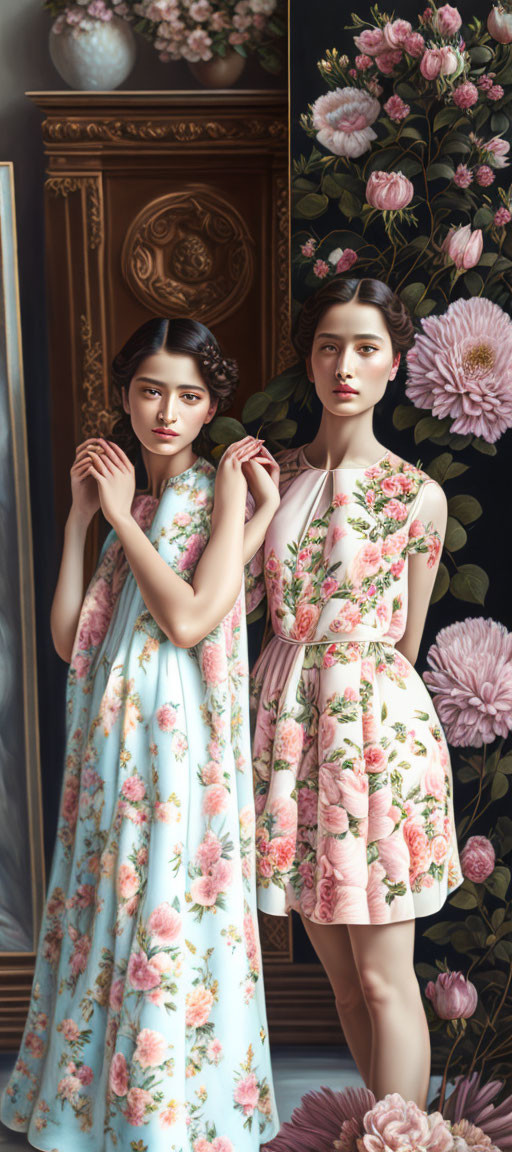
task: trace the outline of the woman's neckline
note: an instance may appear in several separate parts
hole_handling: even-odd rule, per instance
[[[202,457],[198,456],[192,465],[176,475],[168,477],[165,481],[162,482],[160,496],[154,496],[148,491],[135,491],[135,498],[139,497],[152,500],[155,502],[159,502],[166,488],[173,483],[181,480],[196,468],[198,464],[204,462]]]
[[[369,464],[361,465],[340,465],[336,468],[321,468],[310,463],[306,456],[305,449],[311,445],[307,444],[300,448],[300,455],[306,467],[312,470],[322,472],[355,471],[366,471],[367,469],[376,467],[382,463],[387,457],[391,455],[390,450],[386,450],[384,454],[376,461]]]

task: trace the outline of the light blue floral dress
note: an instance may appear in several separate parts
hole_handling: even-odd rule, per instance
[[[56,845],[40,939],[30,1009],[18,1060],[2,1099],[1,1120],[13,1129],[25,1131],[35,1148],[66,1152],[255,1152],[278,1128],[272,1087],[255,902],[254,865],[254,817],[249,740],[246,637],[241,597],[221,624],[193,650],[175,648],[148,612],[114,531],[109,533],[82,609],[68,678],[66,760]],[[168,481],[159,503],[144,495],[134,501],[134,514],[167,564],[189,582],[209,536],[215,469],[200,457],[189,470]]]

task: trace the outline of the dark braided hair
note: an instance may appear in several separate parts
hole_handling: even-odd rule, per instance
[[[299,356],[304,359],[310,355],[316,329],[323,315],[331,306],[356,299],[358,303],[373,305],[381,310],[392,344],[393,354],[406,352],[414,344],[414,327],[409,311],[398,296],[382,281],[370,278],[343,278],[339,276],[323,283],[303,304],[294,322],[292,333],[292,342]]]
[[[133,462],[138,454],[139,445],[132,428],[129,415],[124,411],[122,403],[123,392],[127,396],[131,381],[143,360],[160,351],[186,354],[196,357],[199,371],[212,399],[218,401],[217,414],[229,408],[239,381],[239,372],[236,360],[223,357],[219,344],[212,332],[202,323],[186,318],[153,318],[141,325],[129,338],[113,360],[111,370],[112,383],[115,400],[114,412],[116,419],[112,429],[112,439],[121,446]],[[208,452],[210,443],[206,424],[193,448],[199,452]]]

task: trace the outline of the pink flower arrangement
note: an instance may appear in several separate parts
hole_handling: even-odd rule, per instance
[[[370,174],[366,187],[366,199],[372,207],[385,211],[399,211],[407,207],[414,195],[414,185],[400,171],[394,172],[375,171]]]
[[[435,417],[452,417],[451,431],[479,436],[493,444],[512,423],[512,321],[498,305],[484,298],[454,301],[443,315],[422,320],[422,330],[407,357],[408,376],[406,394],[418,407],[431,409]]]
[[[441,1019],[452,1020],[471,1017],[475,1012],[478,1002],[478,994],[474,985],[459,972],[441,972],[435,982],[429,981],[425,990],[425,994],[432,1002],[435,1012]]]
[[[512,729],[512,636],[503,625],[490,619],[469,618],[442,629],[426,656],[431,670],[424,673],[425,682],[433,693],[435,706],[446,731],[448,740],[455,746],[471,745],[477,747],[490,743],[498,736],[506,736]]]
[[[363,89],[347,87],[343,89],[337,88],[316,100],[312,109],[312,120],[318,140],[327,150],[337,155],[357,158],[369,149],[376,135],[371,126],[380,114],[381,107],[379,101]]]
[[[464,877],[475,883],[483,883],[493,873],[496,861],[495,850],[487,837],[480,835],[470,836],[463,849],[461,855],[461,865]]]
[[[251,0],[251,4],[243,0],[216,0],[215,4],[207,0],[140,0],[134,6],[134,13],[152,23],[152,28],[144,33],[153,41],[162,61],[184,59],[191,62],[210,59],[219,52],[223,54],[230,48],[239,48],[245,56],[249,52],[259,52],[262,65],[270,71],[278,71],[278,65],[267,54],[265,44],[284,35],[284,24],[279,0]]]

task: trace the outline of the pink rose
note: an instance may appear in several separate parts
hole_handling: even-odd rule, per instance
[[[318,798],[316,793],[313,789],[306,787],[302,787],[299,792],[298,801],[298,823],[305,826],[313,825],[317,822],[318,802]]]
[[[428,48],[424,53],[421,59],[420,66],[420,72],[426,80],[430,81],[436,78],[440,74],[442,59],[440,49],[434,48]]]
[[[388,21],[384,27],[383,32],[386,43],[391,49],[401,48],[412,31],[412,26],[407,20],[401,19],[397,19],[392,21]]]
[[[482,187],[490,186],[495,181],[495,175],[492,169],[489,165],[480,165],[477,169],[475,175],[476,182]]]
[[[113,1057],[110,1067],[110,1086],[115,1095],[120,1096],[125,1096],[127,1092],[129,1079],[127,1065],[125,1057],[120,1053],[116,1053]]]
[[[134,989],[141,991],[148,991],[156,987],[160,984],[160,973],[156,967],[148,960],[143,952],[133,953],[130,958],[127,971],[128,979]]]
[[[211,876],[207,875],[195,879],[191,885],[190,892],[193,902],[204,907],[210,907],[214,905],[219,894],[219,889],[215,879]]]
[[[354,42],[359,51],[369,56],[376,56],[378,52],[383,51],[386,46],[383,30],[375,28],[376,29],[366,29],[359,35],[354,38]]]
[[[357,262],[358,258],[357,254],[353,249],[347,248],[341,252],[342,254],[337,261],[335,270],[337,274],[347,271]]]
[[[141,778],[135,775],[134,775],[127,778],[124,782],[121,789],[122,795],[127,799],[133,802],[141,801],[145,795],[145,785]]]
[[[109,998],[109,1002],[110,1006],[114,1012],[120,1011],[123,1002],[124,990],[124,979],[118,979],[111,984]]]
[[[190,536],[183,552],[180,557],[178,564],[178,571],[183,572],[190,568],[195,567],[204,549],[208,539],[202,534],[195,533]]]
[[[496,857],[494,847],[486,836],[476,835],[469,838],[464,847],[461,854],[461,864],[464,877],[474,883],[482,883],[494,872]]]
[[[428,769],[424,779],[424,791],[426,795],[432,796],[441,803],[444,803],[446,796],[446,784],[444,772],[436,766],[433,766]]]
[[[236,1152],[232,1143],[228,1138],[224,1137],[215,1137],[211,1145],[211,1152]]]
[[[352,580],[355,584],[359,584],[366,577],[374,574],[381,568],[381,550],[379,545],[374,543],[368,542],[362,546],[353,559],[350,572]]]
[[[368,842],[380,841],[387,837],[391,836],[394,828],[394,820],[388,815],[392,804],[392,795],[390,785],[385,785],[381,788],[379,788],[369,796],[369,806],[368,829],[367,836]]]
[[[146,1110],[153,1102],[153,1097],[149,1091],[139,1088],[134,1087],[129,1090],[126,1100],[127,1106],[125,1115],[128,1123],[134,1126],[139,1126],[143,1124]]]
[[[320,606],[309,603],[302,603],[297,606],[294,626],[292,629],[292,634],[295,639],[303,641],[307,638],[311,638],[314,634],[317,622],[321,611]]]
[[[168,945],[174,942],[180,934],[182,924],[180,915],[169,903],[163,902],[153,910],[148,921],[148,930],[158,943]]]
[[[230,885],[232,878],[232,862],[222,857],[217,863],[213,864],[211,868],[211,876],[219,891],[224,890]]]
[[[411,201],[414,195],[414,186],[401,171],[393,172],[373,171],[368,179],[366,187],[366,200],[371,206],[380,210],[395,211],[404,209]]]
[[[410,106],[403,101],[398,95],[394,94],[387,101],[384,105],[384,110],[390,118],[393,121],[397,123],[406,118],[410,112]]]
[[[452,94],[454,103],[461,109],[465,110],[476,104],[478,100],[478,89],[471,81],[466,81],[454,89]]]
[[[168,802],[156,801],[154,808],[154,815],[156,820],[163,823],[171,823],[175,812],[174,806]]]
[[[383,749],[378,745],[371,745],[364,748],[364,758],[366,771],[380,773],[387,767],[387,758]]]
[[[387,501],[384,507],[384,512],[388,518],[397,522],[403,522],[407,517],[407,508],[398,499],[392,499]]]
[[[347,832],[349,826],[347,813],[344,808],[336,805],[326,805],[321,808],[320,817],[322,827],[328,832],[334,834],[341,834]]]
[[[82,1085],[89,1086],[93,1082],[94,1078],[94,1074],[92,1068],[84,1063],[78,1070],[77,1075]]]
[[[413,32],[405,38],[404,48],[407,53],[414,58],[421,58],[425,50],[425,42],[421,34],[417,32]]]
[[[381,484],[381,491],[388,497],[394,497],[401,494],[402,490],[399,476],[395,475],[384,478]]]
[[[385,871],[386,875],[392,883],[407,882],[409,869],[409,853],[407,847],[401,838],[390,834],[385,838],[380,840],[378,845],[379,853],[379,859]],[[392,809],[388,809],[391,815]]]
[[[342,840],[330,836],[325,842],[325,853],[327,860],[333,869],[337,878],[342,880],[345,885],[366,888],[367,878],[366,842],[362,836],[356,837],[349,833]]]
[[[403,836],[409,850],[410,858],[410,874],[412,882],[420,875],[428,871],[431,861],[431,855],[430,844],[422,824],[418,823],[413,817],[409,817],[404,823],[403,828]]]
[[[290,837],[277,837],[270,842],[269,858],[275,867],[279,872],[288,872],[291,867],[295,856],[296,843],[295,836]]]
[[[78,1040],[80,1033],[79,1027],[72,1019],[68,1018],[63,1020],[60,1026],[64,1037],[67,1043],[73,1043]]]
[[[202,672],[207,685],[212,686],[216,686],[226,679],[227,675],[227,668],[226,657],[224,652],[220,645],[209,642],[205,642],[202,647],[201,656]]]
[[[134,895],[139,890],[139,879],[137,874],[131,865],[123,864],[119,868],[117,876],[117,889],[119,894],[122,898],[127,899]]]
[[[454,37],[460,28],[462,23],[462,19],[457,9],[449,4],[446,4],[435,11],[432,19],[433,26],[440,35],[446,37]]]
[[[377,55],[375,59],[376,67],[385,75],[391,75],[394,70],[402,60],[403,56],[402,51],[400,50],[387,49]]]
[[[274,747],[274,756],[275,760],[282,760],[291,764],[299,761],[302,749],[304,735],[302,725],[298,724],[293,718],[289,717],[282,720],[277,723]]]
[[[441,972],[435,982],[430,981],[427,985],[425,993],[432,1003],[437,1015],[442,1019],[451,1020],[471,1017],[475,1012],[478,1001],[478,994],[474,985],[459,972]]]
[[[382,543],[382,552],[383,556],[390,557],[396,555],[400,555],[406,547],[408,538],[406,533],[403,531],[396,531],[386,536]],[[422,523],[419,521],[415,521],[415,523]]]
[[[483,237],[481,229],[471,230],[470,225],[451,228],[442,244],[442,249],[448,258],[454,263],[457,268],[466,270],[478,264],[483,248]]]
[[[209,868],[221,858],[222,852],[222,844],[212,830],[208,830],[197,850],[196,855],[196,859],[199,866],[203,872],[207,872]]]

